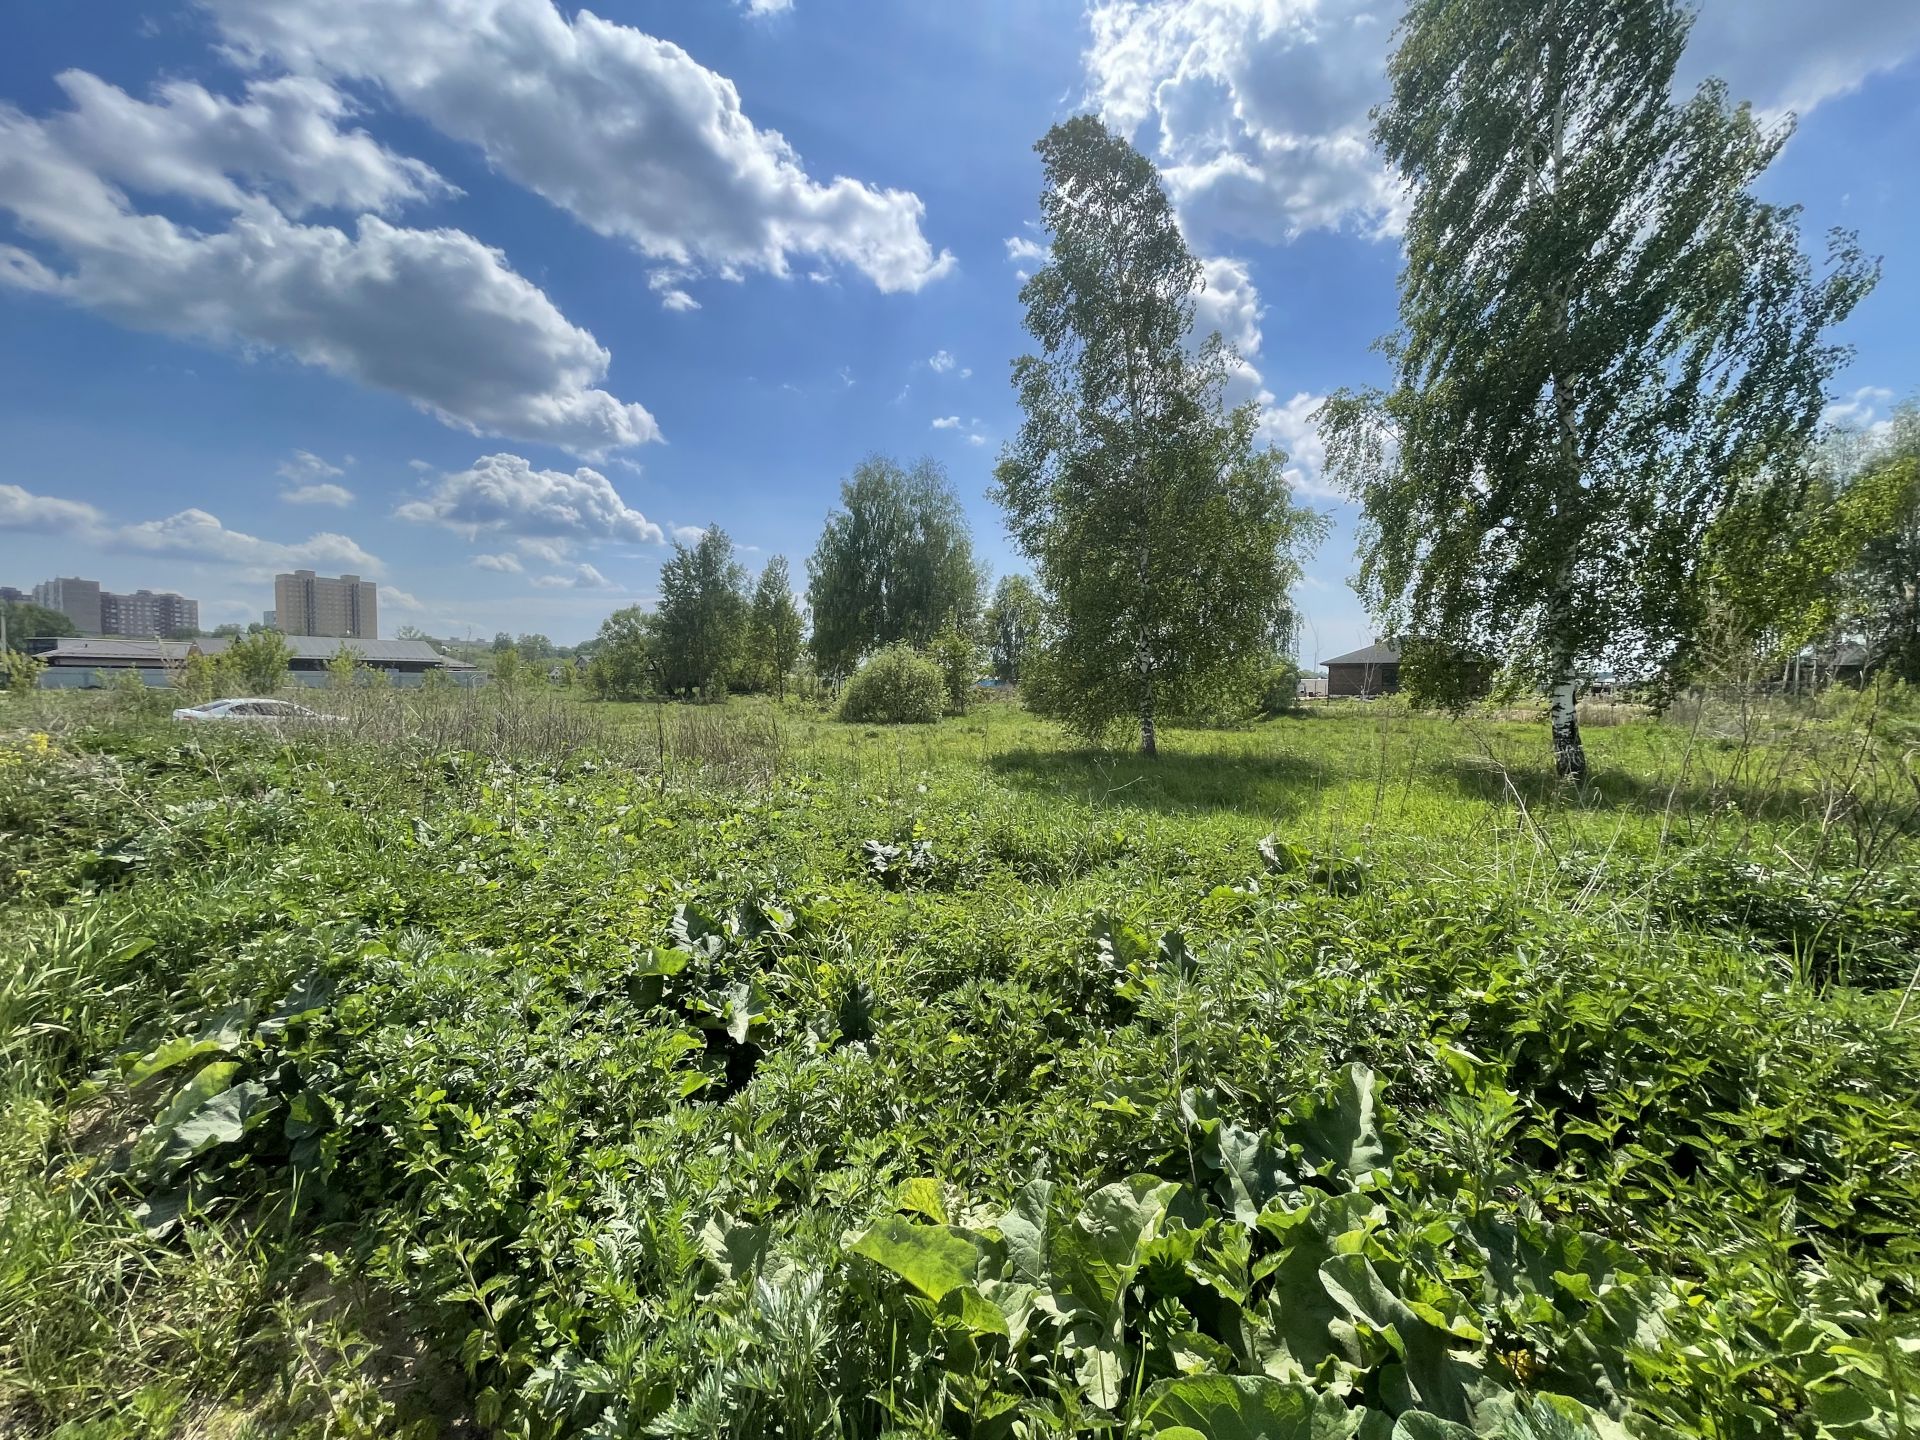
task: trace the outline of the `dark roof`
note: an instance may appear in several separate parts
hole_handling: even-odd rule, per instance
[[[225,650],[234,637],[222,636],[190,641],[166,641],[119,638],[68,638],[41,657],[54,664],[122,663],[155,665],[182,661],[195,649],[212,656]],[[307,636],[282,636],[295,661],[324,661],[333,658],[343,643],[356,653],[361,662],[371,664],[423,664],[463,670],[476,668],[469,663],[440,654],[428,642],[413,640],[362,640]]]
[[[1365,648],[1320,662],[1323,666],[1342,665],[1369,665],[1398,664],[1401,659],[1400,649],[1390,645],[1377,642]]]
[[[420,663],[459,666],[464,664],[441,654],[423,640],[377,640],[334,637],[282,635],[294,660],[330,660],[343,644],[357,653],[360,660],[366,663]],[[225,649],[234,637],[215,637],[198,642],[205,653],[216,654]]]

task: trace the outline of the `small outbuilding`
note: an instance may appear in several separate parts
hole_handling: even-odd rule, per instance
[[[1395,693],[1400,689],[1401,651],[1393,645],[1378,643],[1323,662],[1326,673],[1326,694],[1328,698],[1368,698]]]
[[[151,687],[165,687],[191,654],[219,655],[231,642],[231,637],[212,637],[189,641],[80,638],[62,640],[37,656],[48,666],[41,678],[43,688],[91,688],[119,672],[130,671]],[[338,639],[334,637],[282,636],[289,653],[288,674],[290,683],[320,688],[329,682],[328,664],[344,644],[363,666],[385,673],[391,682],[402,687],[421,685],[429,672],[440,672],[457,683],[474,684],[481,675],[475,666],[442,654],[424,641]]]

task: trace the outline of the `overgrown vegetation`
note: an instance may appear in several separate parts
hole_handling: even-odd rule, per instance
[[[351,709],[353,723],[284,736],[120,717],[112,695],[10,699],[0,749],[0,1430],[26,1435],[727,1435],[1900,1436],[1915,1431],[1920,1141],[1914,766],[1915,719],[1897,695],[1761,710],[1706,700],[1674,721],[1594,729],[1584,793],[1538,777],[1525,725],[1412,716],[1390,702],[1231,732],[1172,732],[1157,763],[1073,750],[1007,703],[913,730],[866,731],[765,704],[627,707],[355,689],[316,698]]]

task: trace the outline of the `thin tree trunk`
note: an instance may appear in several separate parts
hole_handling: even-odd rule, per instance
[[[1576,688],[1570,665],[1562,664],[1551,692],[1549,715],[1556,773],[1562,778],[1584,786],[1588,776],[1588,768],[1578,724]]]
[[[1150,678],[1143,691],[1140,714],[1141,752],[1145,758],[1157,759],[1157,740],[1154,693]]]

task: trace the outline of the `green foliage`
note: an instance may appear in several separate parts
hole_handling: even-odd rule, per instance
[[[973,702],[980,675],[980,651],[970,635],[951,623],[935,635],[927,650],[927,655],[940,671],[944,688],[946,711],[951,714],[964,714]]]
[[[21,1435],[519,1436],[1245,1435],[1850,1440],[1912,1428],[1920,1255],[1920,1039],[1897,1010],[1915,950],[1910,743],[1835,709],[1776,711],[1754,758],[1716,740],[1721,718],[1594,731],[1599,773],[1586,795],[1465,769],[1520,753],[1522,727],[1366,710],[1182,737],[1158,763],[1060,750],[1051,727],[1002,704],[916,730],[865,732],[752,699],[724,710],[650,706],[638,728],[535,751],[484,692],[422,707],[383,739],[127,721],[87,696],[36,696],[33,729],[0,735],[0,1414]],[[739,780],[647,762],[657,720],[701,736],[799,730],[794,759]],[[435,713],[473,710],[487,749],[419,733]],[[632,718],[556,696],[557,711]]]
[[[1920,536],[1920,409],[1909,403],[1895,413],[1889,436],[1866,456],[1861,477],[1854,489],[1866,493],[1866,540],[1845,583],[1840,608],[1844,632],[1860,636],[1874,662],[1908,685],[1920,685]]]
[[[11,645],[30,638],[77,636],[80,632],[71,619],[62,612],[27,601],[0,601],[0,614],[4,614],[7,635]]]
[[[661,569],[661,599],[653,622],[654,661],[661,688],[672,695],[696,693],[709,700],[723,699],[746,656],[749,614],[745,569],[734,557],[732,541],[721,527],[711,526],[691,548],[676,541],[674,554]]]
[[[179,692],[181,698],[187,705],[202,705],[222,696],[230,671],[222,664],[222,657],[195,648],[188,653],[178,666],[171,668],[169,676],[170,685]]]
[[[513,694],[523,687],[527,679],[527,668],[523,656],[512,642],[503,647],[496,646],[489,658],[488,673],[491,684],[507,694]]]
[[[1567,687],[1583,665],[1651,678],[1683,667],[1706,621],[1705,530],[1754,475],[1793,458],[1811,435],[1845,351],[1824,338],[1870,288],[1876,273],[1847,235],[1833,237],[1829,272],[1817,278],[1801,249],[1796,209],[1760,202],[1752,189],[1790,135],[1790,125],[1766,126],[1714,81],[1681,98],[1673,84],[1692,20],[1678,0],[1622,6],[1601,0],[1414,0],[1403,21],[1374,135],[1412,190],[1399,330],[1385,345],[1395,373],[1390,390],[1337,393],[1323,412],[1330,472],[1364,505],[1359,583],[1385,634],[1416,635],[1449,650],[1500,655],[1540,686]],[[1583,779],[1586,767],[1568,690],[1553,721],[1561,773]]]
[[[368,668],[363,665],[361,652],[343,641],[327,662],[328,688],[335,691],[349,691],[361,684],[362,672]]]
[[[586,673],[587,691],[599,700],[638,700],[655,691],[657,632],[657,618],[634,605],[615,612],[601,626]]]
[[[1324,532],[1321,519],[1293,505],[1280,451],[1257,443],[1257,406],[1225,411],[1222,396],[1233,355],[1217,334],[1190,349],[1195,297],[1204,283],[1151,162],[1096,118],[1083,116],[1054,127],[1037,146],[1047,173],[1041,219],[1052,237],[1048,260],[1022,286],[1026,325],[1043,350],[1015,361],[1014,382],[1026,419],[996,468],[996,492],[1016,545],[1032,560],[1052,608],[1045,682],[1030,698],[1087,739],[1103,739],[1124,721],[1138,722],[1142,752],[1154,754],[1157,716],[1203,713],[1225,689],[1239,688],[1285,612],[1300,549]]]
[[[808,565],[807,600],[813,623],[811,647],[818,668],[828,675],[846,675],[875,650],[898,643],[924,647],[945,623],[970,626],[978,616],[983,578],[974,558],[966,519],[942,466],[927,458],[907,470],[888,457],[874,455],[861,462],[841,487],[841,508],[830,513]]]
[[[948,679],[936,662],[905,644],[885,647],[866,661],[847,684],[840,704],[840,719],[857,723],[902,724],[931,724],[938,721],[948,705]]]
[[[9,690],[17,693],[31,691],[37,687],[42,673],[46,667],[44,662],[21,651],[10,648],[0,652],[0,674],[4,675],[6,686]]]
[[[995,678],[1006,684],[1020,684],[1023,665],[1030,651],[1041,642],[1045,614],[1043,600],[1027,576],[1015,574],[1002,577],[998,583],[983,620],[989,659]]]
[[[292,651],[279,631],[262,629],[230,640],[219,655],[220,664],[236,685],[249,695],[270,696],[285,684]]]
[[[774,556],[763,569],[754,590],[749,613],[746,669],[751,687],[775,691],[784,700],[788,682],[802,651],[805,623],[793,596],[788,564],[785,556]]]

